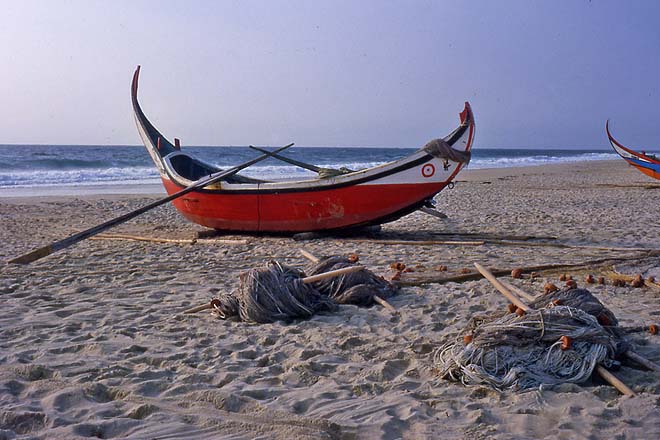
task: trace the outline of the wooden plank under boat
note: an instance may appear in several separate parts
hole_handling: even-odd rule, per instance
[[[461,169],[468,163],[474,138],[474,118],[468,102],[460,115],[460,126],[443,139],[436,139],[407,157],[379,166],[330,177],[296,181],[265,181],[236,174],[225,180],[191,192],[172,202],[178,211],[192,222],[214,229],[229,231],[300,232],[337,230],[390,222],[417,210],[430,202],[434,196],[451,183]],[[177,140],[173,145],[151,124],[142,111],[137,98],[139,71],[139,65],[132,80],[132,101],[138,131],[159,172],[166,191],[171,194],[188,186],[199,178],[220,171],[217,167],[195,158],[181,150]]]
[[[611,145],[617,154],[618,154],[629,164],[641,172],[660,181],[660,160],[655,156],[647,154],[644,152],[637,152],[624,146],[614,139],[609,129],[609,119],[606,124],[606,132]]]

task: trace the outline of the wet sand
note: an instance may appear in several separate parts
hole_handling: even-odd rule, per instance
[[[538,167],[463,171],[454,189],[439,193],[437,208],[449,216],[444,221],[419,212],[383,226],[378,240],[465,240],[518,236],[557,237],[539,241],[573,247],[491,243],[481,245],[389,244],[352,237],[296,241],[286,236],[223,236],[245,244],[202,243],[184,244],[91,239],[26,266],[3,265],[0,277],[0,438],[389,438],[509,439],[540,438],[660,438],[660,375],[626,362],[617,373],[638,395],[626,398],[598,379],[582,385],[568,384],[529,393],[499,392],[485,386],[468,387],[440,379],[434,372],[433,351],[459,334],[473,314],[501,310],[508,302],[485,280],[404,287],[390,302],[401,312],[397,317],[381,307],[341,306],[337,313],[317,315],[310,320],[260,325],[221,320],[209,312],[181,316],[183,310],[209,301],[217,292],[235,289],[240,272],[274,259],[303,268],[307,263],[299,251],[300,247],[319,255],[358,253],[362,262],[379,275],[392,276],[391,263],[402,262],[416,271],[409,279],[437,278],[439,264],[456,273],[478,262],[488,267],[506,269],[556,263],[574,263],[606,258],[629,258],[616,268],[622,272],[660,275],[659,258],[640,258],[644,253],[613,248],[660,249],[660,184],[616,160]],[[162,196],[158,194],[56,194],[0,198],[0,257],[5,260],[134,209]],[[618,287],[591,285],[587,287],[616,314],[622,325],[646,325],[660,322],[660,291],[649,288]],[[163,206],[114,229],[110,232],[163,238],[192,239],[202,228],[186,221],[170,206]],[[642,333],[630,336],[637,352],[660,364],[660,337]],[[558,272],[542,272],[539,280],[508,280],[531,293],[540,293],[546,280],[558,283]],[[582,287],[585,272],[601,275],[603,267],[572,272]]]

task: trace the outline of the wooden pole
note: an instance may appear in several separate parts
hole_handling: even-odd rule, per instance
[[[27,264],[49,255],[111,228],[134,218],[148,211],[178,198],[193,191],[204,187],[219,181],[227,177],[231,176],[248,167],[271,156],[265,154],[263,155],[227,170],[216,173],[200,179],[180,191],[151,203],[143,207],[68,237],[9,260],[8,263],[19,264]],[[276,150],[278,152],[290,147],[294,144],[292,143]]]
[[[394,315],[400,315],[399,311],[393,306],[389,302],[377,295],[373,296],[374,301],[387,309]],[[314,255],[307,251],[303,249],[299,249],[300,253],[312,262],[317,263],[321,260]]]
[[[660,372],[660,365],[657,364],[643,357],[637,353],[629,349],[625,354],[628,358],[634,361],[652,371]]]
[[[387,301],[379,296],[374,294],[373,298],[375,302],[376,302],[387,309],[394,315],[398,315],[400,314],[398,310]]]
[[[304,249],[299,249],[300,253],[309,260],[314,263],[318,263],[320,260],[319,258],[309,252]]]
[[[635,392],[631,389],[624,383],[601,365],[597,365],[596,368],[597,373],[607,382],[618,390],[623,394],[629,396],[635,396]]]
[[[528,301],[533,301],[535,300],[534,296],[531,295],[519,288],[511,284],[507,281],[503,279],[498,280],[510,291],[527,300]]]
[[[530,310],[529,306],[528,306],[506,288],[490,271],[478,263],[475,262],[474,264],[478,271],[510,301],[515,305],[526,312]]]
[[[489,281],[506,297],[519,307],[526,311],[530,310],[529,306],[528,306],[518,298],[511,292],[506,289],[490,272],[478,263],[474,263],[481,274]],[[597,373],[607,382],[621,392],[623,395],[634,396],[635,394],[632,390],[619,379],[607,370],[602,365],[597,365],[596,368]]]
[[[212,302],[209,303],[194,307],[183,312],[183,314],[189,314],[196,313],[200,311],[210,309],[213,307]]]
[[[338,276],[345,274],[354,272],[359,271],[366,268],[363,266],[350,266],[315,275],[306,277],[301,280],[305,284],[309,284],[318,281]]]

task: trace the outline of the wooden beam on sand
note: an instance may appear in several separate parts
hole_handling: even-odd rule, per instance
[[[488,281],[500,291],[503,295],[517,306],[526,311],[530,311],[530,307],[505,288],[490,271],[482,266],[478,263],[474,263],[476,268],[481,272]],[[597,373],[607,382],[621,392],[623,395],[633,396],[636,394],[628,386],[602,366],[597,364],[596,369]]]
[[[90,240],[120,240],[139,241],[159,243],[190,244],[194,244],[198,243],[203,244],[223,244],[236,245],[247,244],[250,242],[245,239],[234,240],[226,239],[172,239],[140,236],[124,234],[105,234],[101,233],[94,237],[90,237]]]
[[[373,239],[353,239],[349,238],[345,241],[391,245],[415,245],[419,246],[426,245],[441,245],[464,246],[481,246],[487,243],[484,241],[463,241],[433,240],[415,241],[417,240],[395,240]]]

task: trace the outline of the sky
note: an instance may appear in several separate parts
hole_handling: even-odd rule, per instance
[[[0,33],[0,144],[140,145],[130,102],[130,80],[137,65],[142,65],[139,98],[146,115],[167,138],[179,137],[184,145],[280,145],[417,147],[434,138],[444,136],[456,127],[465,100],[471,103],[476,119],[475,148],[606,148],[605,121],[610,117],[613,134],[627,146],[650,148],[660,146],[660,2],[652,0],[456,1],[295,1],[193,1],[0,0],[2,19]]]

